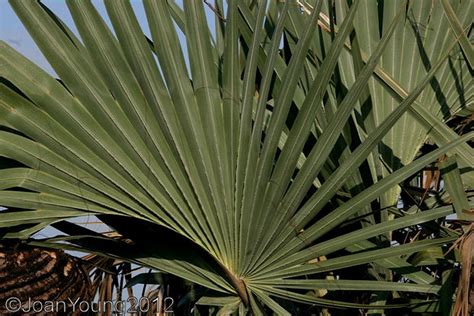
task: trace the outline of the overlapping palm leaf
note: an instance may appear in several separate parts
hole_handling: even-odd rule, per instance
[[[257,316],[265,306],[279,314],[289,314],[280,304],[281,299],[340,308],[368,308],[373,306],[318,297],[306,291],[313,289],[356,291],[440,293],[442,282],[407,261],[405,256],[452,243],[457,234],[438,234],[394,247],[382,239],[394,231],[440,219],[455,212],[451,206],[432,205],[428,210],[415,209],[411,214],[374,210],[374,205],[384,208],[395,205],[399,191],[397,185],[446,154],[458,160],[464,185],[472,185],[473,149],[466,143],[473,135],[457,136],[444,122],[459,111],[472,112],[472,50],[466,28],[472,20],[472,1],[449,3],[390,1],[338,1],[330,8],[327,1],[269,1],[217,3],[212,12],[201,1],[185,0],[183,7],[171,1],[143,1],[152,38],[146,38],[128,0],[105,0],[111,30],[90,1],[66,1],[79,33],[80,38],[38,1],[22,0],[10,3],[59,77],[55,79],[5,43],[0,41],[0,154],[8,163],[0,171],[0,204],[9,208],[0,213],[0,227],[9,231],[3,236],[27,238],[52,222],[68,236],[35,243],[63,248],[80,249],[126,259],[174,274],[236,298],[221,299],[225,313],[248,306]],[[89,230],[64,223],[69,218],[94,214],[137,245],[126,246]],[[380,280],[324,279],[329,272],[372,263],[379,269],[392,269],[396,277]],[[418,158],[416,153],[428,137],[438,148]],[[207,10],[216,16],[215,30],[209,28]]]

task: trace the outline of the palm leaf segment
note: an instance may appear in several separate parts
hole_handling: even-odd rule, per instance
[[[185,0],[182,7],[170,1],[143,1],[152,39],[146,39],[129,1],[104,1],[113,29],[109,28],[90,1],[66,1],[81,37],[77,38],[61,20],[37,1],[11,1],[12,6],[59,77],[59,82],[3,42],[0,51],[0,125],[0,154],[14,165],[0,170],[0,203],[10,209],[1,213],[0,227],[10,227],[7,236],[25,238],[49,224],[84,215],[96,215],[125,235],[129,228],[113,215],[157,224],[184,238],[180,244],[200,249],[195,254],[164,245],[157,253],[133,256],[137,249],[118,249],[114,242],[77,227],[62,226],[71,236],[66,238],[70,246],[122,257],[162,270],[236,297],[258,314],[262,303],[278,313],[288,313],[273,299],[277,297],[325,306],[362,308],[367,306],[304,295],[306,289],[401,291],[435,293],[440,289],[433,277],[420,270],[403,275],[411,282],[324,280],[324,272],[370,263],[387,268],[410,265],[402,256],[451,242],[457,236],[422,240],[392,248],[380,248],[373,242],[395,230],[441,218],[453,212],[452,207],[440,207],[395,218],[386,211],[374,216],[369,205],[375,200],[383,207],[395,204],[399,183],[446,153],[457,157],[460,166],[473,166],[473,150],[465,143],[473,134],[459,138],[443,122],[459,111],[472,111],[472,77],[469,68],[473,52],[463,28],[472,18],[472,0],[441,6],[428,1],[401,2],[354,1],[350,7],[343,1],[336,1],[336,9],[327,7],[327,2],[273,1],[215,3],[222,16],[216,15],[215,30],[210,30],[202,1]],[[348,219],[364,213],[367,219],[339,236],[333,235]],[[416,152],[428,136],[440,148],[414,161]],[[232,300],[223,309],[238,309],[239,301]],[[68,247],[54,239],[46,241],[49,246]],[[465,183],[473,183],[472,174],[462,174]],[[180,33],[184,34],[187,51],[183,51]],[[318,262],[324,255],[331,259]]]

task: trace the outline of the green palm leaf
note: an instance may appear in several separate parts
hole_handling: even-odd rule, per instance
[[[441,309],[437,297],[444,289],[442,280],[428,274],[429,260],[410,259],[450,245],[460,236],[438,223],[455,212],[460,219],[472,202],[464,189],[472,189],[474,152],[468,143],[474,134],[458,135],[445,123],[457,113],[472,113],[472,48],[465,28],[472,20],[472,2],[354,1],[335,1],[335,7],[324,1],[216,1],[216,8],[226,16],[210,16],[202,1],[185,0],[183,5],[170,1],[143,0],[151,39],[146,38],[129,0],[104,0],[112,30],[90,0],[67,0],[78,35],[42,4],[31,0],[11,1],[11,5],[60,79],[55,79],[1,40],[0,45],[0,156],[11,165],[0,165],[0,204],[8,209],[0,212],[0,226],[3,238],[21,238],[34,245],[84,251],[123,259],[184,278],[226,296],[201,297],[196,304],[220,306],[219,315],[238,313],[291,315],[289,301],[326,307],[374,309],[380,305],[333,299],[335,291],[370,291],[385,308]],[[424,209],[397,210],[396,203],[402,183],[444,155],[449,156],[443,175],[454,206],[423,201]],[[119,238],[108,237],[67,220],[92,214],[118,233]],[[50,224],[66,235],[38,240],[34,234]],[[425,233],[412,242],[401,242],[393,236],[416,228]],[[438,148],[419,156],[420,148],[429,138]],[[362,268],[372,272],[350,278],[346,270]],[[320,298],[307,291],[321,289],[331,293]],[[210,29],[208,18],[216,18],[216,30]],[[431,299],[421,303],[417,298],[424,293]],[[407,299],[401,303],[393,302],[399,295]],[[330,272],[342,278],[326,279]]]

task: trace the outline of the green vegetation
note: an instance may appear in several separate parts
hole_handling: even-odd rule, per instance
[[[285,315],[384,313],[394,309],[417,313],[466,314],[471,253],[461,250],[472,241],[472,199],[474,150],[470,142],[474,135],[449,124],[453,119],[473,120],[472,75],[474,53],[469,34],[474,12],[474,1],[292,1],[208,1],[185,0],[182,7],[172,1],[143,0],[151,38],[145,36],[128,0],[105,0],[111,30],[90,1],[66,0],[80,37],[38,1],[22,0],[9,2],[59,77],[55,79],[4,42],[0,43],[0,205],[9,208],[0,213],[0,232],[3,239],[22,239],[30,245],[82,251],[124,260],[184,279],[207,291],[196,298],[198,305],[219,305],[219,314]],[[102,234],[67,220],[92,214],[116,233]],[[65,235],[40,239],[33,234],[51,225]],[[215,19],[215,29],[210,29],[209,18]]]

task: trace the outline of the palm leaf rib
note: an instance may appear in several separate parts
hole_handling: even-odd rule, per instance
[[[249,55],[245,67],[244,76],[242,84],[242,100],[238,141],[235,190],[237,221],[239,227],[238,238],[238,248],[242,251],[238,259],[240,261],[246,257],[246,252],[247,240],[251,233],[249,225],[244,224],[253,221],[254,214],[245,203],[244,188],[245,171],[247,162],[246,155],[248,150],[252,120],[252,111],[254,99],[254,89],[257,67],[257,61],[256,57],[259,46],[260,33],[263,26],[263,22],[265,15],[265,9],[266,1],[259,7],[257,17],[255,21],[255,34],[249,48]],[[241,262],[239,265],[245,264]]]

